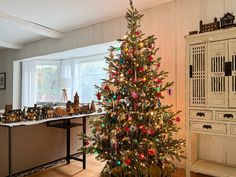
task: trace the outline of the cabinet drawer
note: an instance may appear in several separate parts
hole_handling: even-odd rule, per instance
[[[236,135],[236,125],[230,125],[230,134],[232,135]]]
[[[212,133],[217,133],[226,134],[227,132],[227,125],[225,124],[214,123],[204,122],[198,122],[190,121],[190,130],[200,131]]]
[[[223,121],[221,120],[226,121],[236,121],[236,112],[229,112],[225,111],[227,112],[216,112],[216,120],[220,120]]]
[[[212,117],[212,111],[210,111],[202,110],[204,111],[200,110],[190,110],[190,118],[192,119],[207,120],[212,120],[213,115]]]

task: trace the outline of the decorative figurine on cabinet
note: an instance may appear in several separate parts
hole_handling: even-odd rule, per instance
[[[221,28],[228,28],[236,26],[236,24],[234,24],[235,16],[228,12],[229,13],[224,14],[224,16],[220,19],[221,23]]]
[[[214,21],[213,23],[203,24],[203,22],[201,19],[200,24],[200,29],[199,33],[202,33],[216,30],[220,29],[220,23],[215,16]]]

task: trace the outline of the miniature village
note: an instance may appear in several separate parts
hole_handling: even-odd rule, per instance
[[[220,20],[217,20],[216,16],[214,19],[214,22],[205,24],[204,25],[202,19],[199,24],[200,24],[200,28],[199,32],[197,31],[193,31],[189,32],[189,35],[197,34],[199,33],[203,33],[207,32],[212,31],[223,29],[229,28],[236,27],[236,24],[234,23],[235,17],[233,14],[228,12],[229,13],[225,13],[223,17],[220,18]]]
[[[87,114],[91,113],[96,112],[95,104],[93,100],[91,104],[87,104],[81,105],[79,101],[79,97],[77,93],[76,93],[74,97],[74,102],[69,101],[66,103],[66,107],[57,107],[47,106],[45,105],[40,107],[35,104],[34,107],[29,107],[26,109],[17,109],[13,110],[11,105],[6,105],[5,107],[5,111],[3,115],[0,115],[0,123],[12,123],[24,121],[43,120],[41,119],[54,118],[63,117],[81,114]]]

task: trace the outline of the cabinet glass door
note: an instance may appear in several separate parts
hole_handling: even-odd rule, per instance
[[[209,61],[208,59],[209,65],[208,63],[209,69],[208,67],[209,75],[209,80],[208,82],[209,86],[208,90],[209,96],[209,106],[214,107],[227,107],[228,105],[228,77],[225,76],[225,65],[227,61],[228,63],[228,41],[220,41],[218,42],[211,42],[209,45]]]
[[[236,40],[230,40],[229,43],[229,60],[231,63],[231,72],[229,78],[229,107],[236,107]]]
[[[206,82],[206,57],[206,44],[197,44],[199,45],[194,45],[190,47],[190,77],[189,81],[190,87],[190,106],[205,106],[207,101],[206,96],[206,87],[207,89]]]

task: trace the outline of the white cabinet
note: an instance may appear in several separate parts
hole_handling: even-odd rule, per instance
[[[232,147],[236,148],[236,28],[227,29],[187,36],[186,37],[186,121],[186,139],[187,163],[186,171],[187,177],[190,177],[190,171],[221,177],[236,177],[236,162],[232,157],[236,154],[232,149]],[[205,145],[202,145],[202,140],[204,141]],[[206,141],[208,137],[210,141]]]

